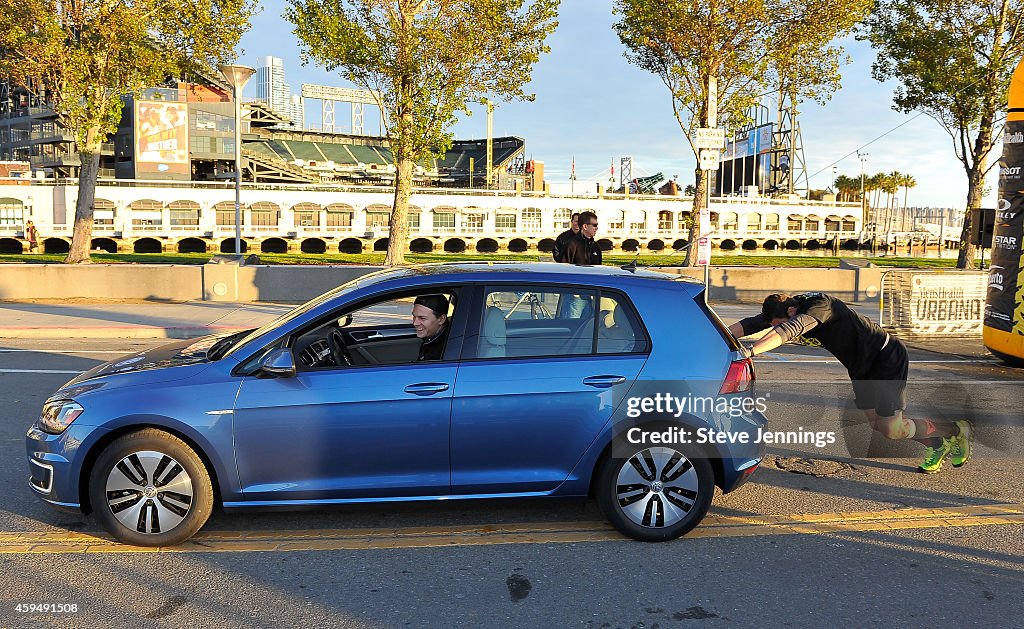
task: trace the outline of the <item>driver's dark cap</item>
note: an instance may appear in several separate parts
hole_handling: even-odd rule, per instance
[[[430,309],[438,317],[447,315],[449,307],[449,301],[446,296],[439,294],[432,294],[428,295],[422,295],[415,298],[414,305],[421,305]]]

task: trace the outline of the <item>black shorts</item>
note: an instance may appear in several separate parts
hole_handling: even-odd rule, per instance
[[[888,343],[877,355],[867,373],[862,376],[852,380],[857,408],[863,410],[874,409],[879,416],[889,417],[906,408],[906,388],[908,375],[909,361],[905,346],[897,339],[890,336]]]

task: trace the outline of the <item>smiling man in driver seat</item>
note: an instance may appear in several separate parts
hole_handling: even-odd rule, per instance
[[[417,335],[422,341],[417,361],[433,361],[442,359],[449,329],[448,321],[449,301],[446,296],[439,294],[420,295],[415,299],[412,311],[412,323]]]

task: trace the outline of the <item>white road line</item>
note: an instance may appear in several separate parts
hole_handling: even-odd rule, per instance
[[[1001,365],[1002,363],[996,359],[954,359],[952,360],[911,360],[909,364],[984,364]],[[804,359],[782,358],[777,356],[773,356],[763,361],[766,362],[779,362],[784,363],[788,366],[799,364],[840,364],[838,360],[834,359]],[[755,358],[755,363],[761,359],[761,357]]]
[[[41,353],[64,354],[80,354],[78,353],[122,355],[133,353],[139,351],[138,349],[126,350],[68,350],[46,349],[0,349],[0,353]],[[165,341],[168,339],[160,339]]]
[[[960,379],[920,379],[911,377],[908,381],[908,386],[912,386],[920,384],[942,384],[959,383],[973,385],[999,385],[1003,384],[1020,385],[1024,385],[1024,380],[982,380]],[[841,384],[850,382],[849,378],[845,377],[844,378],[831,380],[778,380],[766,378],[758,378],[757,382],[763,385],[792,385],[796,384],[801,385]]]
[[[25,374],[73,374],[75,375],[85,373],[81,370],[51,370],[39,369],[35,370],[31,369],[0,369],[0,373]]]

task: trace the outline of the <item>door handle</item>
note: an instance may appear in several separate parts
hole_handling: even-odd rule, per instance
[[[406,386],[404,390],[405,392],[419,395],[430,395],[436,393],[443,392],[449,389],[449,385],[446,383],[420,383]]]
[[[606,388],[624,383],[627,379],[623,376],[609,375],[605,375],[603,376],[594,376],[588,377],[583,380],[583,384],[599,388]]]

